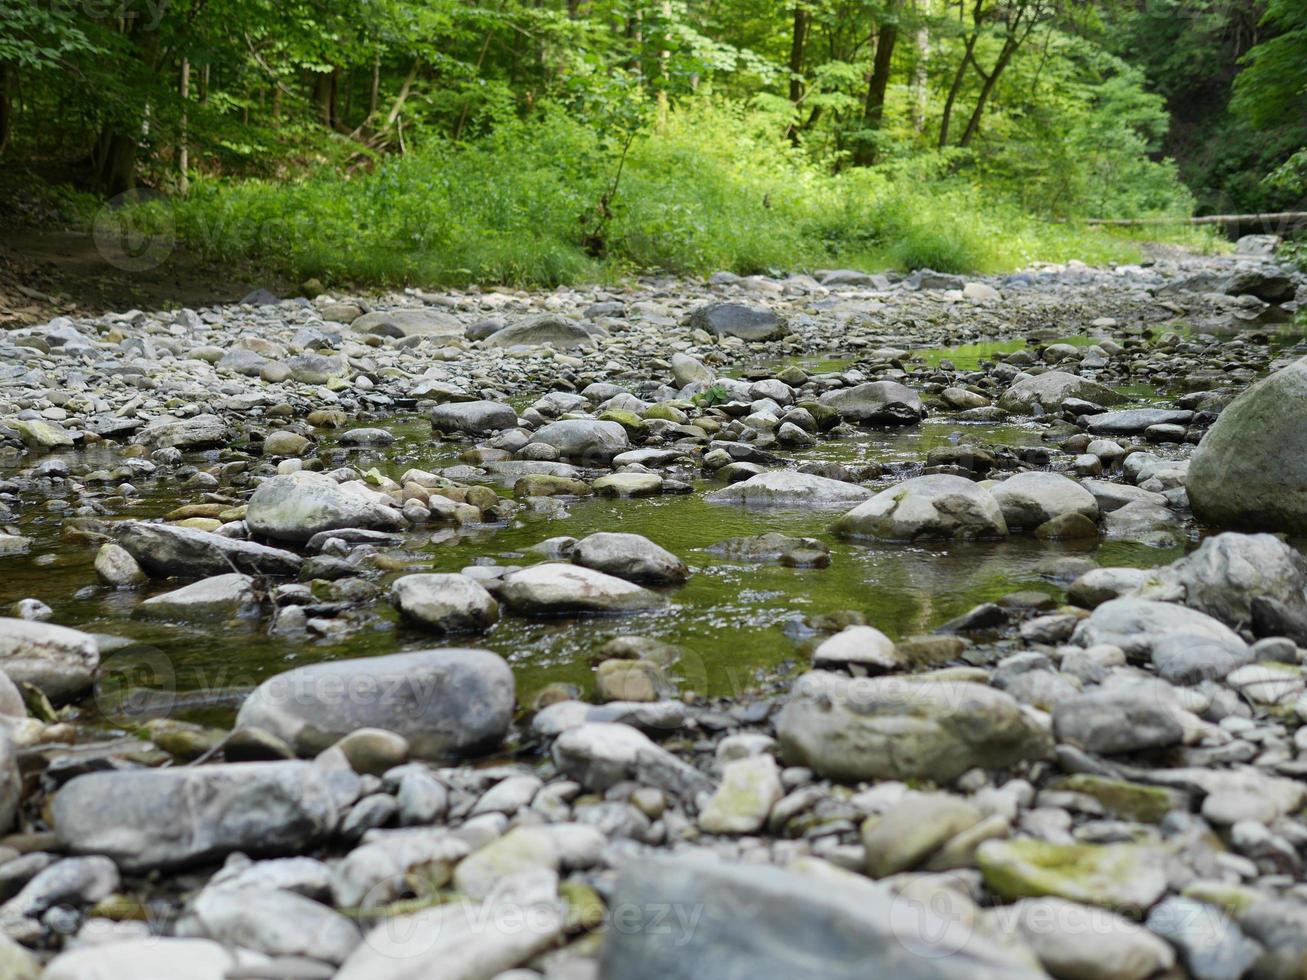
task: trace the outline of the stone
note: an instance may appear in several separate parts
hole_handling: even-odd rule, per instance
[[[1091,752],[1102,754],[1117,754],[1178,745],[1184,733],[1175,696],[1167,685],[1160,682],[1141,681],[1096,688],[1058,702],[1053,709],[1054,731],[1059,741],[1065,741]]]
[[[404,736],[417,759],[472,756],[498,746],[511,720],[515,696],[512,672],[501,657],[488,651],[473,649],[440,649],[311,664],[268,678],[248,697],[237,715],[236,726],[262,729],[292,745],[302,754],[317,753],[359,728],[380,728]]]
[[[1307,426],[1303,425],[1303,409],[1307,402],[1307,358],[1298,360],[1250,386],[1222,411],[1195,450],[1184,483],[1195,516],[1213,526],[1265,531],[1307,532]]]
[[[694,383],[698,383],[711,385],[715,378],[715,373],[698,359],[683,353],[678,352],[673,354],[670,360],[671,370],[676,384],[681,387]]]
[[[392,604],[409,621],[436,632],[445,633],[480,632],[495,624],[499,615],[498,603],[482,585],[462,574],[419,573],[400,577],[392,583],[390,597]]]
[[[894,381],[876,381],[827,392],[820,397],[819,404],[838,412],[843,418],[858,424],[888,426],[911,425],[920,421],[926,414],[924,405],[916,392]]]
[[[1016,935],[1030,947],[1051,975],[1066,980],[1142,980],[1174,967],[1175,955],[1170,945],[1152,932],[1106,909],[1087,906],[1059,898],[1033,898],[1020,900],[1014,906],[1000,910],[1004,919],[1010,919]]]
[[[734,504],[757,507],[786,507],[802,509],[849,505],[868,500],[873,496],[872,492],[858,485],[815,475],[783,470],[776,470],[762,473],[705,495],[704,499],[710,502]]]
[[[34,956],[7,935],[0,934],[0,975],[10,980],[37,980],[41,973],[41,968]]]
[[[182,939],[151,936],[137,939],[125,939],[79,946],[54,957],[42,975],[42,980],[226,980],[238,967],[239,955],[212,941],[192,938]]]
[[[397,733],[377,728],[360,728],[343,737],[336,744],[354,771],[361,774],[381,775],[405,762],[408,757],[410,748],[407,739]]]
[[[165,416],[152,420],[135,435],[133,442],[153,449],[172,448],[187,450],[218,448],[232,444],[236,432],[224,421],[214,414],[201,414],[182,419]]]
[[[60,846],[75,854],[97,854],[109,857],[127,874],[182,867],[217,860],[236,850],[257,856],[300,852],[325,839],[336,827],[338,816],[336,797],[326,771],[310,763],[296,761],[207,765],[193,768],[94,772],[71,779],[55,796],[53,804],[54,828]]]
[[[1244,534],[1228,532],[1206,538],[1196,550],[1156,572],[1156,583],[1151,582],[1140,593],[1149,597],[1155,592],[1162,598],[1174,598],[1233,627],[1243,627],[1251,624],[1253,600],[1260,597],[1273,599],[1296,615],[1307,616],[1307,564],[1299,553],[1279,539],[1269,534]]]
[[[857,625],[849,627],[820,643],[813,653],[813,663],[817,668],[835,665],[854,665],[875,672],[886,672],[898,669],[902,666],[893,641],[879,630],[870,626]]]
[[[1137,592],[1150,577],[1145,570],[1132,568],[1104,567],[1091,569],[1078,576],[1067,586],[1067,597],[1069,602],[1079,607],[1091,610],[1111,600],[1129,596]]]
[[[658,595],[624,579],[580,566],[561,563],[544,563],[505,575],[498,597],[513,613],[521,615],[597,615],[630,612],[661,606],[662,600]]]
[[[267,455],[287,457],[297,457],[303,454],[311,444],[309,439],[295,432],[282,430],[269,433],[263,440],[263,452]]]
[[[328,476],[316,472],[302,471],[268,479],[261,483],[250,498],[245,520],[253,534],[277,540],[303,543],[322,531],[352,528],[379,530],[402,530],[408,525],[397,509],[382,501],[381,496],[359,484],[339,484]]]
[[[454,872],[453,884],[458,891],[470,898],[480,900],[490,895],[501,881],[512,876],[540,868],[556,873],[560,866],[560,854],[554,837],[546,828],[523,826],[512,830],[473,853],[458,864]]]
[[[777,532],[768,532],[760,535],[732,538],[712,545],[707,549],[710,553],[738,561],[758,562],[775,561],[788,567],[827,567],[830,563],[830,547],[816,538],[796,538]]]
[[[101,659],[97,640],[87,633],[53,624],[13,618],[0,617],[0,668],[14,683],[34,685],[53,701],[66,703],[90,688]]]
[[[1009,529],[1015,528],[1032,530],[1049,521],[1074,515],[1096,520],[1099,514],[1098,505],[1092,494],[1074,481],[1058,473],[1035,471],[1015,475],[992,488],[990,493],[998,503]]]
[[[1105,644],[1119,647],[1130,657],[1137,660],[1151,660],[1167,679],[1182,683],[1192,683],[1205,677],[1222,676],[1239,665],[1252,661],[1251,649],[1239,636],[1223,624],[1199,611],[1175,604],[1131,597],[1105,601],[1077,626],[1072,636],[1072,642],[1084,648]]]
[[[482,342],[489,348],[506,348],[518,346],[548,346],[564,350],[596,346],[597,339],[604,335],[602,330],[549,313],[525,318],[496,331]]]
[[[895,677],[854,679],[823,671],[811,671],[798,679],[776,725],[784,758],[791,765],[805,765],[827,778],[849,782],[877,779],[928,779],[945,784],[972,768],[1001,768],[1023,760],[1044,758],[1052,751],[1049,737],[1009,695],[976,683],[903,679]]]
[[[116,540],[149,574],[159,577],[198,577],[224,574],[233,570],[252,575],[297,575],[303,562],[299,556],[285,550],[227,537],[193,528],[126,520],[114,526]]]
[[[254,591],[254,581],[250,576],[237,572],[202,579],[178,589],[146,599],[136,607],[132,615],[143,618],[191,621],[218,621],[257,614],[259,603]]]
[[[515,893],[512,886],[482,902],[453,901],[407,915],[389,917],[372,929],[339,971],[333,980],[416,980],[420,978],[446,978],[456,980],[490,980],[544,952],[562,940],[566,919],[562,905],[556,899],[557,881],[543,888],[544,877],[531,876],[532,882]]]
[[[630,445],[626,430],[617,422],[588,419],[567,419],[549,423],[535,432],[530,439],[531,444],[544,444],[554,447],[562,457],[580,464],[590,466],[607,465],[616,455],[629,449]]]
[[[1149,408],[1137,408],[1082,417],[1081,421],[1091,434],[1112,436],[1140,434],[1155,425],[1186,425],[1192,420],[1194,412],[1188,410]]]
[[[0,834],[6,833],[13,827],[22,797],[23,784],[17,750],[4,723],[0,720]]]
[[[16,419],[6,423],[16,430],[26,446],[38,449],[53,450],[73,447],[74,443],[72,436],[60,424],[40,419]]]
[[[516,427],[518,423],[517,411],[510,405],[491,401],[466,401],[441,404],[432,409],[429,416],[433,428],[447,434],[452,433],[473,436],[481,436]]]
[[[1216,906],[1177,896],[1167,898],[1151,910],[1146,921],[1148,929],[1170,942],[1179,951],[1182,963],[1194,980],[1240,980],[1257,961],[1262,951],[1260,946],[1245,936],[1234,922]]]
[[[317,901],[289,891],[247,887],[238,889],[207,888],[192,902],[191,911],[205,937],[229,947],[249,949],[271,956],[286,957],[300,956],[334,964],[342,963],[362,940],[358,928],[351,920]]]
[[[770,309],[731,302],[718,302],[702,305],[693,310],[689,317],[689,326],[694,329],[701,329],[715,336],[727,336],[749,341],[763,341],[777,339],[784,334],[786,327],[784,320]]]
[[[455,338],[463,336],[464,327],[461,321],[452,314],[436,309],[400,309],[388,311],[377,311],[364,314],[350,322],[351,329],[360,333],[394,337],[414,337]]]
[[[333,901],[340,908],[373,909],[398,899],[411,889],[410,872],[421,867],[427,880],[445,882],[451,877],[454,866],[471,852],[470,841],[443,828],[423,828],[371,831],[363,843],[351,850],[334,868],[331,887]]]
[[[1022,980],[1042,975],[1035,965],[986,938],[967,921],[937,908],[896,898],[889,890],[847,872],[799,873],[765,865],[751,865],[683,858],[631,861],[622,868],[609,908],[627,910],[622,927],[607,928],[599,958],[599,976],[632,980],[663,980],[670,977],[748,977],[752,980],[793,980],[798,977],[821,977],[825,980],[861,980],[870,976],[912,980]]]
[[[629,472],[609,474],[594,480],[590,488],[597,494],[608,497],[641,497],[658,495],[664,491],[665,480],[657,474]]]
[[[1166,891],[1167,883],[1162,854],[1145,846],[1130,844],[1059,844],[1031,838],[1009,840],[993,840],[982,843],[977,850],[977,861],[987,886],[999,896],[1009,901],[1023,898],[1054,897],[1107,908],[1134,919],[1142,917]]]
[[[698,817],[699,827],[706,833],[722,835],[756,833],[764,827],[772,808],[784,795],[779,769],[773,756],[764,754],[730,761],[723,766],[721,783]]]
[[[1075,399],[1106,406],[1120,403],[1124,399],[1111,389],[1095,382],[1062,371],[1049,371],[1019,380],[1005,391],[999,402],[1000,407],[1009,412],[1031,414],[1037,407],[1046,413],[1060,409],[1065,401]]]
[[[581,566],[634,582],[659,585],[679,584],[688,579],[690,573],[684,562],[674,555],[643,536],[627,533],[597,532],[577,541],[572,553],[572,561]]]
[[[609,722],[586,721],[559,734],[552,747],[552,756],[560,771],[589,789],[601,792],[624,780],[631,779],[678,795],[692,797],[697,792],[712,791],[712,781],[694,768],[658,746],[640,731],[627,725]]]
[[[659,665],[648,661],[611,659],[600,663],[596,669],[595,682],[595,697],[602,702],[654,702],[676,695],[676,688]]]
[[[832,527],[832,532],[841,537],[909,541],[925,538],[961,539],[1005,537],[1008,531],[1001,508],[990,491],[960,476],[938,474],[913,478],[884,490],[838,519]]]
[[[134,557],[117,543],[105,542],[101,546],[96,556],[94,565],[97,575],[103,583],[121,588],[130,588],[143,584],[148,578]]]
[[[865,870],[871,878],[881,878],[917,868],[948,841],[979,823],[984,815],[977,807],[966,801],[946,794],[918,794],[909,797],[891,808],[881,816],[868,818],[862,826],[861,839],[865,852]]]

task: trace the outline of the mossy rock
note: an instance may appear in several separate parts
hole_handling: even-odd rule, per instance
[[[1111,908],[1121,914],[1139,918],[1165,894],[1167,886],[1162,853],[1155,849],[1132,844],[1057,844],[1031,838],[987,841],[976,850],[977,862],[989,889],[1007,901],[1048,896]]]
[[[1054,784],[1056,789],[1082,793],[1098,799],[1109,813],[1117,817],[1148,823],[1159,823],[1168,812],[1178,809],[1189,810],[1189,799],[1182,791],[1086,774],[1075,774]]]

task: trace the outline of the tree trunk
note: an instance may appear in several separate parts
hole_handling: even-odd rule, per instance
[[[187,141],[188,131],[188,106],[190,91],[191,66],[189,60],[184,58],[181,65],[180,94],[182,105],[180,116],[180,137],[178,149],[179,192],[183,196],[187,195],[189,188],[188,174],[189,164],[189,158]]]
[[[792,36],[789,59],[789,70],[790,74],[788,90],[789,99],[797,114],[797,108],[803,96],[803,87],[802,72],[808,23],[808,13],[801,5],[795,5],[793,12],[793,21]],[[787,135],[791,141],[797,144],[799,135],[797,121],[792,121],[787,130]]]
[[[11,131],[11,111],[10,68],[4,63],[0,61],[0,156],[4,153],[8,145]]]
[[[898,29],[896,23],[886,23],[880,30],[864,108],[863,119],[864,129],[873,132],[879,131],[883,120],[884,102],[889,80],[893,53],[897,39]],[[855,165],[868,166],[875,162],[877,148],[874,139],[864,136],[855,153]]]
[[[968,146],[977,132],[988,101],[1002,73],[1009,63],[1020,43],[1015,37],[1009,36],[1005,41],[1004,46],[994,67],[988,75],[984,77],[982,88],[970,118],[958,145],[964,148]]]
[[[380,83],[381,56],[378,50],[373,64],[369,104],[368,119],[375,117],[379,105]]]
[[[113,198],[132,190],[135,185],[135,172],[138,144],[134,134],[124,132],[115,124],[108,124],[101,132],[94,155],[96,176],[100,187],[106,197]]]
[[[938,146],[941,150],[947,145],[952,111],[966,74],[967,67],[971,61],[973,50],[978,38],[978,34],[971,34],[965,43],[964,54],[955,73],[946,98],[941,119],[938,142]]]
[[[929,29],[924,23],[915,32],[916,57],[912,79],[912,123],[914,131],[919,135],[924,132],[929,106],[928,67],[929,53]],[[922,7],[929,6],[923,2]]]

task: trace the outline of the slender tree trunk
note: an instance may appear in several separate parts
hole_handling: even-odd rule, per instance
[[[0,154],[4,153],[9,143],[11,131],[11,111],[10,70],[6,63],[0,62]]]
[[[188,105],[190,93],[191,66],[189,60],[184,57],[181,64],[180,95],[182,106],[180,117],[180,137],[178,149],[179,193],[184,196],[189,192],[188,172],[189,168],[189,159],[187,139],[188,135]]]
[[[372,70],[368,118],[373,118],[378,110],[380,90],[381,56],[379,50],[374,59]]]
[[[788,92],[789,101],[795,108],[796,114],[803,95],[803,80],[802,75],[805,45],[808,26],[808,13],[802,6],[796,4],[793,11],[793,23],[789,62],[789,70],[790,74]],[[797,119],[788,126],[787,135],[791,141],[797,144],[799,135]]]
[[[101,133],[95,154],[98,181],[106,197],[115,197],[133,189],[138,145],[135,134],[125,132],[115,124],[107,124]]]
[[[915,32],[916,58],[914,65],[912,80],[912,123],[914,131],[919,135],[924,132],[929,106],[928,66],[930,45],[929,29],[923,22]],[[928,0],[919,0],[922,14],[928,11]]]
[[[942,149],[947,146],[952,111],[966,75],[967,69],[971,61],[973,50],[978,38],[978,34],[972,34],[965,42],[964,55],[956,70],[946,98],[941,119],[938,143],[938,147]]]
[[[863,116],[864,129],[874,132],[879,131],[883,120],[884,102],[889,80],[893,53],[897,41],[898,27],[893,22],[882,25],[878,37],[872,72],[869,81]],[[854,161],[857,165],[866,166],[875,162],[876,144],[873,139],[864,137],[857,148]]]
[[[1010,62],[1020,43],[1016,38],[1009,36],[1005,41],[999,57],[992,70],[984,79],[981,91],[958,146],[966,148],[978,131],[987,103],[993,92],[1001,75]]]

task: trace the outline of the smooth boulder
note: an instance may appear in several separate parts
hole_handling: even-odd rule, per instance
[[[249,500],[245,521],[251,532],[270,539],[303,543],[320,532],[348,528],[379,530],[395,530],[407,527],[407,523],[397,509],[382,501],[381,495],[359,484],[340,484],[328,476],[313,472],[304,471],[270,478],[261,483]]]
[[[841,517],[831,528],[840,537],[906,541],[924,538],[961,539],[1000,538],[1006,536],[1008,528],[999,504],[989,491],[964,477],[938,474],[913,478],[882,491]]]
[[[1034,529],[1049,521],[1071,515],[1081,515],[1092,520],[1098,520],[1099,508],[1094,496],[1082,486],[1065,476],[1057,473],[1035,471],[1014,475],[991,489],[991,493],[999,505],[1009,529]]]
[[[678,584],[685,581],[690,573],[685,563],[675,555],[643,536],[629,533],[598,532],[582,539],[576,543],[571,556],[575,564],[634,582],[658,585]]]
[[[253,575],[296,575],[303,562],[299,556],[285,550],[183,526],[126,521],[113,528],[117,543],[149,574],[158,577],[206,577],[235,571]]]
[[[1307,360],[1301,359],[1250,386],[1223,410],[1196,448],[1184,482],[1194,514],[1202,521],[1215,526],[1248,530],[1281,531],[1302,535],[1307,530]]]
[[[518,421],[516,410],[510,405],[491,401],[450,402],[434,407],[429,416],[433,428],[445,433],[457,433],[475,436],[485,435],[516,426]]]
[[[658,595],[624,579],[588,568],[560,563],[546,563],[513,572],[504,577],[499,596],[512,612],[521,615],[611,614],[635,611],[659,606],[662,601]]]
[[[466,757],[498,746],[511,720],[515,696],[513,674],[504,660],[493,652],[475,649],[438,649],[306,665],[265,680],[243,703],[235,726],[261,729],[277,736],[304,754],[318,752],[359,728],[381,728],[407,738],[412,756],[423,758]]]
[[[298,854],[328,837],[338,822],[337,792],[326,770],[304,761],[210,765],[192,768],[93,772],[70,780],[53,799],[54,829],[60,846],[71,853],[108,855],[124,872],[135,873],[187,866],[215,860],[237,850],[253,855]]]
[[[1124,399],[1110,388],[1069,373],[1058,371],[1049,371],[1044,373],[1023,378],[1011,386],[1000,398],[999,406],[1006,411],[1023,414],[1031,414],[1038,410],[1046,413],[1060,409],[1063,403],[1072,398],[1104,406],[1118,404]]]
[[[916,424],[927,414],[920,397],[915,391],[894,381],[883,380],[860,384],[850,388],[839,389],[823,394],[819,400],[822,405],[838,411],[843,418],[859,424],[893,426]]]
[[[873,496],[872,491],[858,485],[817,475],[785,470],[776,470],[759,474],[719,490],[706,494],[704,499],[710,502],[734,504],[757,507],[813,508],[847,506],[868,500]]]
[[[3,617],[0,621],[0,668],[14,682],[32,684],[53,701],[67,701],[90,688],[100,661],[99,647],[94,637],[78,630],[43,622]]]
[[[816,669],[799,678],[779,718],[777,732],[787,763],[804,765],[829,778],[849,782],[878,779],[928,779],[946,783],[972,767],[999,768],[1027,759],[1044,758],[1051,750],[1051,739],[1009,694],[975,683],[920,680],[890,677],[856,679]]]
[[[477,632],[486,629],[498,620],[498,603],[482,585],[467,576],[455,573],[420,573],[400,577],[392,584],[390,595],[393,606],[408,620],[433,631],[443,633]]]

